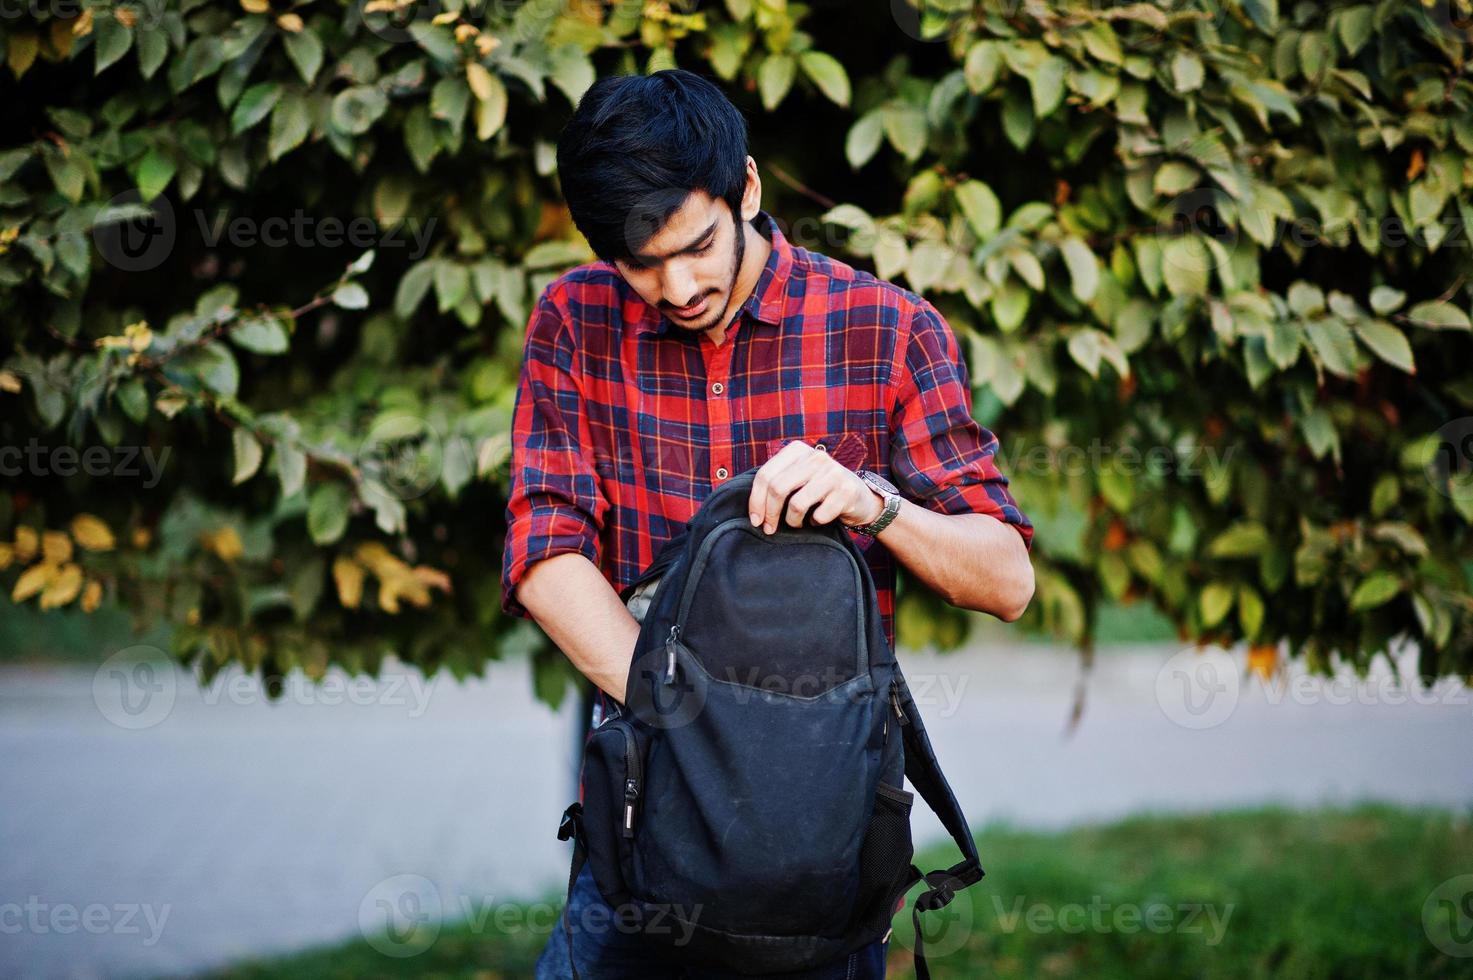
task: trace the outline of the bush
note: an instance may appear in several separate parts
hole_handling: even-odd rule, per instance
[[[668,3],[297,2],[56,3],[0,22],[7,63],[0,200],[3,444],[15,450],[0,508],[12,600],[50,608],[118,602],[143,623],[173,622],[175,654],[211,673],[235,659],[272,677],[297,666],[318,677],[330,661],[372,671],[385,652],[463,676],[541,634],[499,613],[499,557],[511,407],[525,319],[543,285],[591,257],[558,200],[552,145],[575,100],[597,76],[681,65],[719,78],[752,121],[753,150],[792,238],[924,293],[946,316],[967,350],[978,416],[1001,436],[1003,468],[1039,529],[1034,623],[1087,647],[1102,603],[1151,601],[1196,642],[1248,640],[1261,667],[1281,648],[1325,669],[1340,656],[1362,667],[1396,640],[1417,643],[1425,677],[1473,670],[1469,561],[1473,505],[1467,188],[1473,181],[1473,84],[1467,77],[1469,0],[1405,3],[1155,2],[815,4],[738,0],[696,11]],[[908,644],[960,642],[964,616],[907,587],[898,630]],[[542,644],[538,688],[557,698],[569,669]]]

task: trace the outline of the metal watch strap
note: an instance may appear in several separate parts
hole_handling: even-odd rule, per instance
[[[874,537],[893,521],[900,507],[901,499],[900,495],[889,492],[867,480],[866,485],[881,495],[885,505],[880,516],[868,524],[850,527],[856,532]],[[862,470],[861,477],[865,475]]]

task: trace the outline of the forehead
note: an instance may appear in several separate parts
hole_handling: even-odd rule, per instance
[[[714,225],[719,229],[719,218],[724,212],[721,202],[703,190],[695,190],[688,196],[660,229],[635,251],[635,256],[646,259],[658,259],[700,244],[706,233]]]

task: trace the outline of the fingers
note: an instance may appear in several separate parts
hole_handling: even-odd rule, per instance
[[[807,511],[820,504],[815,514],[816,523],[831,520],[845,508],[844,491],[839,464],[826,453],[799,440],[786,445],[757,471],[749,498],[749,512],[754,526],[761,525],[766,533],[774,533],[780,521],[794,527],[801,527]]]

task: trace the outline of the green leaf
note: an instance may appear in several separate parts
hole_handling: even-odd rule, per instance
[[[238,134],[256,125],[266,118],[281,97],[282,89],[278,82],[262,82],[246,89],[235,106],[231,118],[231,130],[233,134]]]
[[[133,43],[133,31],[117,21],[111,12],[99,11],[93,20],[93,33],[95,58],[94,75],[98,75],[125,55]]]
[[[1361,341],[1384,361],[1409,374],[1416,374],[1412,350],[1406,336],[1398,328],[1383,320],[1360,320],[1355,323],[1355,330]]]
[[[1209,252],[1199,237],[1193,235],[1169,238],[1162,249],[1161,271],[1167,289],[1174,296],[1205,295],[1207,291],[1212,260]]]
[[[304,29],[295,33],[283,32],[282,37],[285,50],[304,83],[312,84],[322,65],[324,52],[321,40],[312,29]]]
[[[1001,64],[997,41],[981,40],[973,44],[966,56],[963,69],[965,81],[969,90],[975,94],[984,94],[991,90],[997,78]]]
[[[1354,57],[1371,37],[1374,30],[1374,8],[1367,3],[1339,11],[1338,30],[1339,36],[1348,56]]]
[[[1194,166],[1178,161],[1168,161],[1158,168],[1153,178],[1153,189],[1157,195],[1165,197],[1175,197],[1196,186],[1201,178],[1201,172]]]
[[[311,122],[307,102],[299,92],[289,90],[283,92],[272,113],[270,132],[268,140],[268,157],[274,162],[301,144],[310,132]]]
[[[307,469],[307,457],[299,448],[284,441],[275,445],[272,458],[272,469],[278,479],[282,499],[293,496],[304,486]]]
[[[190,351],[178,358],[175,363],[186,372],[196,378],[207,389],[223,397],[234,398],[238,394],[239,380],[239,370],[235,358],[223,344],[213,341]]]
[[[470,101],[470,90],[464,79],[458,76],[450,76],[439,80],[431,91],[430,112],[433,117],[447,122],[452,130],[460,132]]]
[[[275,315],[267,314],[246,319],[229,331],[229,339],[243,349],[262,355],[274,355],[286,352],[289,348],[289,335],[285,323]]]
[[[1235,598],[1235,591],[1232,586],[1218,582],[1212,582],[1204,587],[1199,599],[1202,627],[1209,629],[1220,623],[1232,609]]]
[[[1012,332],[1020,326],[1027,314],[1031,301],[1031,292],[1010,278],[1005,284],[994,292],[990,307],[993,318],[1002,332]]]
[[[238,485],[253,476],[258,470],[263,458],[263,448],[256,438],[244,425],[237,425],[232,431],[232,438],[234,461],[234,475],[231,483]]]
[[[1202,88],[1205,76],[1204,66],[1199,56],[1188,49],[1179,49],[1172,58],[1171,67],[1174,85],[1178,93],[1185,94]]]
[[[996,195],[988,185],[978,180],[967,180],[956,187],[954,191],[955,199],[970,227],[980,241],[986,242],[996,235],[1001,223],[1001,206]]]
[[[849,78],[845,70],[838,60],[826,53],[814,50],[808,50],[799,54],[799,64],[807,76],[817,85],[827,98],[838,105],[848,107],[851,95]]]
[[[782,101],[791,87],[796,74],[797,62],[792,56],[784,54],[769,55],[763,62],[758,73],[758,85],[763,106],[769,111],[775,110]]]
[[[1376,287],[1371,291],[1369,303],[1373,311],[1381,315],[1387,315],[1402,307],[1407,299],[1405,292],[1385,285]]]
[[[850,128],[846,138],[845,155],[853,169],[857,170],[870,160],[878,150],[884,134],[881,111],[872,110],[859,118]]]
[[[340,132],[351,135],[360,135],[367,132],[387,108],[387,100],[383,92],[374,86],[358,85],[342,90],[332,100],[330,117],[333,127]]]
[[[1244,637],[1251,641],[1257,637],[1261,630],[1265,613],[1265,605],[1258,592],[1248,586],[1244,585],[1238,589],[1238,614]]]
[[[1213,557],[1222,558],[1256,558],[1268,547],[1269,539],[1267,531],[1261,524],[1251,521],[1242,521],[1232,525],[1215,537],[1208,549],[1208,554]]]
[[[1413,324],[1420,327],[1432,329],[1449,329],[1468,330],[1473,329],[1473,323],[1466,312],[1448,302],[1435,300],[1416,304],[1406,315]]]
[[[1066,266],[1070,273],[1072,290],[1075,296],[1083,303],[1088,303],[1093,300],[1100,281],[1100,265],[1098,259],[1086,243],[1081,239],[1072,236],[1063,240],[1060,247]]]
[[[927,137],[927,125],[924,112],[911,104],[893,100],[882,107],[881,114],[884,131],[892,146],[909,162],[918,159],[925,148]]]
[[[1380,570],[1372,572],[1358,584],[1350,599],[1350,608],[1352,612],[1359,612],[1379,607],[1389,601],[1402,591],[1402,584],[1396,575],[1387,571]]]
[[[1325,318],[1304,324],[1304,333],[1325,369],[1341,377],[1350,377],[1355,373],[1356,350],[1352,333],[1346,325],[1337,319]]]
[[[369,304],[369,296],[366,290],[359,284],[355,282],[345,282],[336,287],[332,295],[332,302],[341,308],[350,310],[365,309]]]
[[[464,265],[450,261],[441,261],[434,266],[434,281],[438,303],[438,311],[442,313],[448,312],[457,305],[470,287],[470,279],[468,270]]]
[[[163,192],[178,170],[174,159],[155,148],[151,148],[138,165],[136,176],[137,184],[142,201],[151,201]]]
[[[576,106],[586,91],[596,81],[596,70],[587,53],[575,43],[567,43],[560,46],[551,53],[552,68],[550,77],[553,83],[565,96],[571,105]]]
[[[1029,79],[1035,117],[1039,119],[1047,117],[1059,106],[1063,99],[1065,78],[1069,63],[1063,58],[1051,55],[1043,60]]]
[[[347,487],[340,482],[327,482],[319,485],[311,494],[308,506],[307,525],[310,537],[316,545],[331,545],[341,538],[347,526],[351,496]]]

